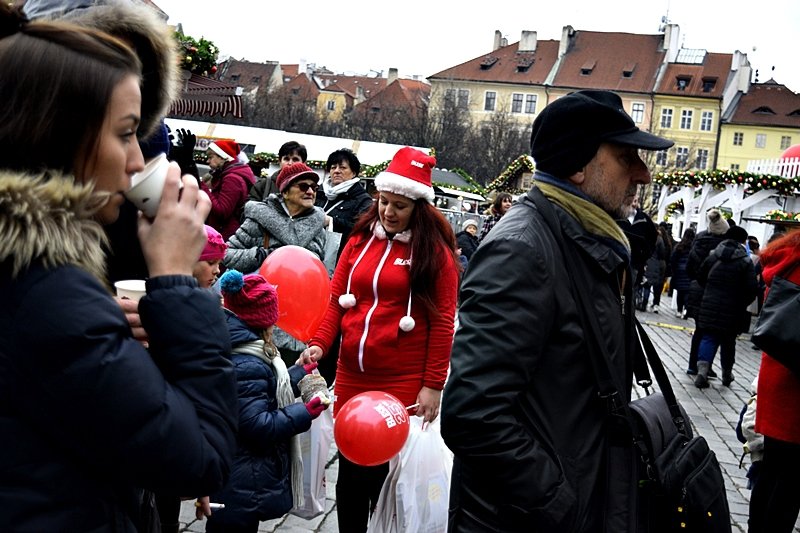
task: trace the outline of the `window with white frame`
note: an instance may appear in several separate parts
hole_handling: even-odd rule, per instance
[[[450,105],[455,106],[456,102],[456,97],[457,93],[456,89],[449,88],[451,89],[445,89],[445,98],[444,96],[445,103]]]
[[[512,96],[511,113],[521,113],[522,111],[523,99],[523,95],[520,93],[513,93]]]
[[[766,146],[766,138],[767,138],[766,134],[756,134],[755,145],[756,148],[765,148]]]
[[[327,110],[330,111],[334,111],[335,109],[335,100],[328,100],[327,103]]]
[[[682,168],[686,167],[688,163],[688,159],[689,151],[688,147],[676,147],[676,162],[675,164],[677,168]]]
[[[662,108],[661,113],[661,117],[660,124],[661,128],[671,128],[672,126],[673,113],[673,109],[669,108]]]
[[[743,144],[743,132],[734,132],[733,139],[733,145],[736,146],[742,146]]]
[[[667,150],[663,150],[656,152],[656,165],[663,166],[667,166],[668,162],[668,154]]]
[[[496,92],[492,91],[487,91],[485,94],[484,111],[494,111],[496,104],[496,96],[497,98]]]
[[[732,163],[730,166],[730,170],[733,171],[739,171],[740,169],[740,164]]]
[[[537,96],[532,94],[527,94],[525,100],[525,113],[530,114],[536,114]]]
[[[780,148],[781,150],[785,150],[791,146],[791,136],[783,136],[781,137]]]
[[[703,131],[712,131],[713,121],[713,111],[702,111],[701,117],[700,130]]]
[[[708,165],[709,151],[708,149],[698,149],[696,157],[696,163],[695,167],[698,169],[703,170],[707,169]]]
[[[688,109],[684,109],[681,113],[680,129],[690,130],[692,127],[693,110]]]
[[[644,103],[633,103],[631,110],[631,117],[635,123],[639,124],[643,122],[644,117],[645,105]]]
[[[467,109],[469,102],[469,90],[465,89],[459,89],[458,94],[457,107],[461,109]]]

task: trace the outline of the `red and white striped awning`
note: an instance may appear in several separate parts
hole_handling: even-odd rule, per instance
[[[217,80],[194,74],[186,81],[186,87],[182,92],[180,98],[174,101],[170,109],[169,115],[186,116],[203,116],[208,117],[216,115],[225,116],[229,114],[237,118],[242,118],[241,88]]]

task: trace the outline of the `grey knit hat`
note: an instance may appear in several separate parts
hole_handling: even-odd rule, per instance
[[[721,212],[717,209],[711,209],[707,212],[708,230],[709,232],[716,235],[724,235],[730,227],[726,219],[723,217]]]

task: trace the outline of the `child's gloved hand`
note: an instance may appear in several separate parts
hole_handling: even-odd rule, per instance
[[[302,366],[306,373],[307,374],[311,374],[313,370],[314,370],[318,367],[318,363],[316,362],[313,362],[302,365]]]
[[[305,404],[307,410],[312,419],[316,419],[327,407],[327,406],[322,400],[319,396],[314,396],[310,401]]]

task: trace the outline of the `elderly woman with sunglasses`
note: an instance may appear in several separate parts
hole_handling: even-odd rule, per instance
[[[304,163],[293,163],[281,169],[276,180],[279,194],[270,194],[265,201],[250,201],[245,204],[244,213],[245,220],[228,242],[228,248],[223,263],[226,268],[231,268],[247,273],[256,271],[270,253],[285,245],[299,246],[312,252],[323,261],[325,253],[327,235],[324,211],[314,205],[316,193],[319,188],[319,175]],[[305,345],[276,328],[274,339],[284,358],[293,363]]]

